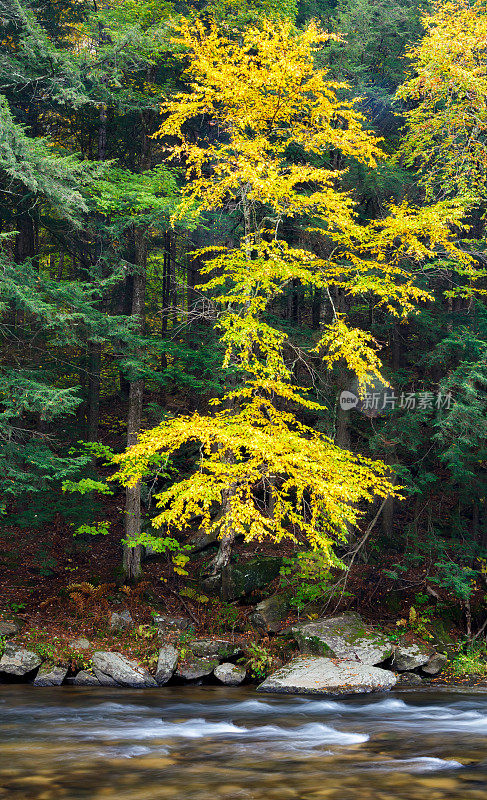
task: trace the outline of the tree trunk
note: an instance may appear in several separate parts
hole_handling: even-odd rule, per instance
[[[137,580],[141,573],[141,566],[142,546],[128,544],[139,539],[141,528],[141,486],[139,481],[135,486],[126,488],[125,523],[125,542],[123,552],[123,569],[128,580]],[[132,316],[137,319],[139,332],[143,333],[145,309],[147,248],[145,238],[142,231],[136,228],[134,232],[135,254],[135,260],[138,270],[133,279]],[[130,382],[128,415],[127,424],[127,446],[130,447],[136,443],[141,428],[144,386],[144,378],[138,378]]]
[[[225,594],[225,579],[226,569],[229,564],[233,545],[236,536],[230,511],[230,504],[231,498],[237,490],[237,485],[234,483],[229,485],[222,497],[222,533],[218,552],[212,561],[210,574],[214,576],[221,573],[223,594]],[[241,186],[241,194],[244,228],[244,243],[247,262],[252,261],[252,247],[253,243],[251,227],[251,210],[248,198],[249,185]],[[234,454],[230,451],[225,451],[222,455],[222,460],[230,462],[234,460]],[[233,388],[235,380],[235,375],[228,375],[227,389]],[[231,412],[235,405],[235,399],[230,399],[227,403],[227,409]]]
[[[385,538],[389,541],[393,541],[394,531],[395,509],[395,500],[394,495],[389,495],[384,502],[382,512],[382,528]],[[387,464],[393,465],[399,462],[394,451],[385,459]],[[395,472],[391,469],[387,477],[392,481],[394,481]]]
[[[139,536],[141,531],[141,486],[139,480],[135,486],[126,488],[125,519],[125,542],[135,541]],[[143,378],[130,383],[127,444],[129,447],[135,444],[140,430],[144,385]],[[142,545],[131,546],[124,543],[123,554],[123,569],[128,580],[136,580],[140,577],[141,567]]]
[[[231,515],[231,499],[236,490],[236,484],[231,484],[226,491],[223,499],[222,508],[222,533],[219,548],[215,556],[210,563],[210,576],[216,576],[221,575],[222,585],[222,595],[223,599],[228,599],[228,582],[229,574],[227,569],[230,561],[233,546],[236,536]],[[228,452],[227,456],[230,462],[233,460],[232,454]]]
[[[87,435],[89,441],[96,441],[98,437],[101,377],[101,343],[90,341],[88,345],[88,402],[87,425]],[[98,143],[97,155],[98,161],[106,161],[107,133],[107,111],[106,106],[102,105],[99,112]],[[102,233],[100,232],[97,237],[95,251],[95,267],[101,276],[102,268],[101,263],[103,248]]]
[[[98,437],[100,402],[101,372],[101,343],[97,342],[88,342],[88,406],[87,435],[88,441],[96,441]]]
[[[351,450],[350,419],[350,411],[347,409],[342,409],[338,400],[336,411],[335,431],[334,444],[338,447],[345,450]],[[347,523],[348,541],[350,542],[356,537],[356,531],[352,523]]]
[[[322,322],[322,312],[323,292],[321,288],[316,288],[314,291],[312,303],[312,326],[313,330],[319,330],[320,326]]]

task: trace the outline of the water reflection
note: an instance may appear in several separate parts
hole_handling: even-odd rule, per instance
[[[100,800],[113,797],[119,800],[234,800],[321,800],[470,800],[487,798],[487,725],[487,694],[421,693],[334,700],[285,696],[259,696],[250,691],[212,687],[180,687],[138,691],[79,688],[45,689],[0,685],[0,798],[43,800]]]

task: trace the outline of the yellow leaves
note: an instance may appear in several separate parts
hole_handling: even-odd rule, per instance
[[[340,173],[302,163],[290,164],[285,155],[289,143],[300,145],[307,154],[323,154],[333,149],[373,166],[380,153],[378,139],[362,128],[362,116],[351,103],[337,96],[345,85],[328,80],[324,70],[315,69],[314,54],[330,37],[311,22],[304,31],[297,31],[289,21],[263,21],[259,28],[247,27],[240,42],[221,34],[214,23],[206,29],[201,22],[182,22],[179,40],[190,61],[186,71],[191,84],[191,94],[180,94],[161,108],[166,117],[158,135],[176,136],[180,143],[172,149],[173,158],[185,158],[190,184],[187,189],[187,203],[197,198],[203,208],[218,208],[232,196],[238,199],[244,186],[250,202],[269,204],[276,213],[290,215],[315,211],[326,215],[331,196],[335,203],[343,196],[334,188]],[[195,144],[185,136],[182,125],[205,114],[218,137],[215,142],[210,133],[204,142]],[[317,186],[313,192],[301,190],[304,185]]]
[[[224,369],[231,364],[249,374],[255,377],[279,378],[285,380],[290,380],[291,376],[284,362],[281,351],[286,335],[268,325],[258,318],[250,313],[242,315],[225,313],[220,316],[218,327],[224,331],[221,340],[226,348],[223,365]]]
[[[181,553],[177,553],[172,556],[173,569],[175,573],[181,576],[187,576],[188,574],[187,570],[184,568],[189,560],[189,556]]]
[[[431,198],[456,197],[466,211],[485,197],[487,186],[487,149],[485,143],[487,128],[487,68],[485,60],[485,51],[487,36],[487,15],[484,4],[455,0],[437,4],[434,13],[423,16],[425,36],[409,53],[416,75],[408,80],[398,90],[398,98],[415,103],[414,107],[406,112],[408,128],[402,147],[402,156],[406,164],[418,168],[422,183]]]
[[[316,348],[318,352],[324,349],[323,359],[329,368],[336,362],[344,359],[349,369],[357,376],[360,394],[365,394],[366,385],[370,382],[371,375],[383,379],[380,373],[381,362],[374,347],[377,343],[369,333],[358,329],[348,328],[342,316],[337,316],[333,323],[327,326]]]
[[[344,318],[335,314],[329,286],[337,286],[350,295],[367,297],[397,316],[405,316],[430,295],[415,284],[414,276],[439,255],[452,259],[473,277],[470,261],[454,243],[451,231],[461,225],[463,204],[443,199],[418,209],[405,202],[390,206],[386,217],[367,225],[359,224],[354,197],[340,187],[343,171],[328,168],[330,150],[373,167],[381,154],[378,139],[364,129],[362,115],[343,97],[345,86],[329,80],[324,69],[315,69],[314,56],[328,37],[313,22],[301,32],[285,21],[263,21],[259,27],[248,26],[238,38],[222,33],[214,23],[182,22],[178,40],[187,62],[188,93],[180,93],[163,106],[164,121],[158,134],[175,143],[168,148],[173,158],[183,161],[187,182],[178,217],[197,208],[218,211],[227,206],[244,222],[242,240],[236,248],[204,248],[204,272],[211,277],[200,289],[210,295],[225,352],[223,366],[232,374],[232,387],[211,415],[195,415],[168,420],[140,436],[139,441],[119,459],[119,479],[130,486],[187,444],[198,445],[199,456],[192,474],[179,480],[159,494],[155,525],[184,533],[197,516],[203,529],[224,536],[229,529],[248,540],[306,538],[311,546],[326,553],[333,564],[332,542],[345,536],[348,525],[355,525],[364,503],[396,493],[385,466],[337,448],[331,440],[301,423],[289,410],[299,405],[313,411],[321,410],[304,389],[293,385],[293,359],[302,357],[283,331],[272,325],[269,310],[293,280],[304,289],[323,289],[334,316],[317,346],[329,368],[342,359],[357,376],[361,392],[372,377],[380,377],[380,364],[375,341],[366,332],[349,327]],[[283,222],[301,224],[304,217],[323,242],[323,257],[283,241]],[[289,158],[290,147],[304,155],[302,159]],[[204,131],[195,142],[194,129]]]
[[[223,411],[210,417],[197,414],[164,422],[157,428],[141,435],[138,443],[119,459],[121,466],[119,475],[125,482],[133,480],[135,472],[157,454],[174,452],[189,442],[199,442],[200,458],[194,474],[163,491],[157,498],[159,513],[152,524],[183,532],[196,514],[202,518],[202,527],[209,533],[216,531],[223,535],[222,521],[211,517],[212,506],[226,504],[225,523],[248,541],[270,536],[274,541],[305,536],[312,547],[329,551],[333,540],[345,534],[347,524],[356,522],[358,517],[357,504],[393,491],[384,466],[337,448],[329,439],[298,422],[292,414],[278,411],[268,399],[256,397],[236,411]],[[264,496],[272,497],[273,514],[266,513]],[[229,486],[233,491],[228,499]]]

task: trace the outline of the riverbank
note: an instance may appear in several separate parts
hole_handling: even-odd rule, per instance
[[[348,694],[387,690],[397,686],[418,687],[436,680],[451,682],[450,662],[446,653],[440,652],[429,642],[414,640],[409,636],[388,635],[386,631],[365,621],[354,611],[306,621],[295,620],[291,622],[281,606],[282,625],[277,625],[277,608],[267,600],[257,605],[251,617],[254,626],[244,632],[202,637],[196,634],[189,617],[160,614],[153,617],[151,624],[136,626],[128,609],[110,613],[110,634],[92,641],[82,636],[70,639],[54,636],[47,642],[44,634],[13,621],[0,621],[1,648],[0,682],[17,683],[32,683],[36,686],[60,686],[65,685],[146,688],[174,684],[179,685],[201,683],[237,686],[246,683],[258,684],[260,691],[293,693]],[[262,627],[271,617],[275,631],[263,633]]]
[[[223,586],[207,584],[208,569],[218,544],[194,535],[184,563],[175,564],[170,555],[147,555],[142,579],[137,585],[125,585],[117,573],[121,546],[114,534],[77,541],[75,551],[68,548],[71,535],[60,526],[51,533],[59,554],[57,568],[38,575],[34,554],[29,548],[15,565],[0,574],[0,654],[6,646],[29,652],[26,668],[19,675],[0,669],[0,680],[34,680],[39,672],[58,682],[73,681],[80,672],[86,683],[98,681],[92,670],[95,653],[115,653],[133,663],[159,685],[166,672],[172,682],[198,681],[217,683],[220,675],[228,680],[257,684],[299,656],[309,655],[359,663],[392,671],[412,686],[433,681],[479,684],[487,675],[487,660],[479,647],[474,658],[461,648],[464,636],[453,600],[431,586],[420,571],[404,574],[405,590],[397,591],[383,570],[365,565],[354,565],[343,584],[339,572],[322,581],[311,574],[296,579],[296,566],[304,567],[296,545],[286,544],[278,556],[274,546],[237,542]],[[346,649],[338,645],[332,633],[319,629],[317,641],[312,628],[340,615],[358,613],[361,619],[358,632],[352,633]],[[370,656],[357,651],[356,635],[362,633],[367,628],[379,649]],[[212,652],[212,640],[228,641],[229,653],[221,659]],[[430,673],[423,670],[434,652],[440,657],[439,669]],[[303,601],[305,593],[316,599]],[[105,675],[104,682],[118,679]]]

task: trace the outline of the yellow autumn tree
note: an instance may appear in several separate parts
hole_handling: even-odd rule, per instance
[[[302,32],[286,21],[265,22],[233,38],[213,24],[183,22],[178,39],[188,61],[186,73],[190,89],[165,103],[160,136],[166,138],[171,158],[185,165],[186,183],[179,216],[230,207],[243,218],[241,242],[236,248],[210,248],[204,251],[208,280],[201,289],[211,298],[225,353],[223,368],[227,370],[228,392],[213,414],[174,418],[139,437],[139,442],[120,458],[119,478],[130,485],[151,472],[155,458],[174,453],[189,442],[199,443],[200,455],[192,476],[176,482],[158,496],[159,514],[153,523],[170,531],[183,531],[197,515],[208,534],[217,530],[222,542],[213,566],[215,574],[227,563],[234,538],[240,534],[247,540],[269,537],[276,543],[287,537],[306,541],[336,563],[332,545],[357,521],[362,504],[394,492],[384,465],[339,449],[330,439],[298,421],[297,409],[320,409],[295,382],[286,333],[270,323],[266,311],[294,279],[304,287],[320,287],[331,300],[330,288],[337,285],[352,295],[374,297],[376,303],[399,315],[407,315],[426,294],[415,285],[410,267],[431,257],[439,246],[465,261],[450,239],[450,224],[458,222],[457,209],[444,202],[423,213],[405,203],[391,209],[387,218],[364,227],[358,221],[353,196],[342,188],[343,169],[332,168],[331,152],[374,168],[382,155],[378,139],[364,128],[362,115],[345,97],[345,85],[330,81],[324,69],[315,69],[314,54],[329,38],[313,22]],[[332,322],[324,328],[316,348],[329,366],[342,358],[363,385],[371,374],[379,375],[380,365],[371,337],[362,331],[353,330],[333,309]],[[292,222],[330,241],[328,258],[286,242],[284,227]],[[209,133],[195,141],[188,124],[203,120]]]
[[[423,16],[425,34],[420,43],[409,51],[413,74],[398,90],[398,97],[408,102],[410,109],[406,111],[407,131],[400,152],[405,164],[416,168],[428,201],[455,199],[466,211],[486,201],[487,193],[487,11],[485,3],[471,3],[466,0],[452,0],[451,2],[437,3],[433,12]]]

